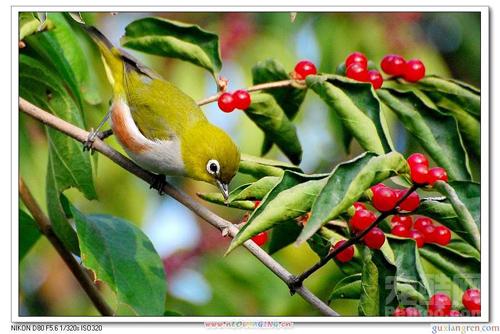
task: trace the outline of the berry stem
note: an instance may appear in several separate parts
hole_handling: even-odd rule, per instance
[[[281,80],[283,81],[278,81],[259,84],[257,85],[251,86],[245,89],[248,92],[258,91],[261,90],[291,86],[293,82],[293,80]],[[222,92],[217,93],[217,94],[204,99],[197,102],[198,106],[201,106],[217,101],[219,97],[223,92]]]
[[[312,266],[301,274],[295,277],[293,281],[289,286],[292,295],[296,289],[302,286],[302,282],[315,272],[322,267],[338,254],[344,250],[348,247],[358,242],[371,230],[375,227],[383,220],[390,215],[397,214],[397,208],[408,196],[419,188],[419,185],[413,184],[406,193],[405,195],[398,199],[393,210],[381,213],[374,222],[370,224],[367,228],[360,233],[349,239],[339,247],[330,252],[328,255]]]

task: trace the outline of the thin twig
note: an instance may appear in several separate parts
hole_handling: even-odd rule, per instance
[[[370,224],[367,228],[360,233],[349,239],[337,248],[332,251],[318,262],[311,267],[295,278],[295,282],[293,282],[290,286],[291,291],[293,292],[295,288],[302,285],[302,282],[315,272],[322,267],[338,254],[350,246],[358,242],[371,230],[387,217],[393,214],[396,214],[397,212],[396,208],[410,195],[418,188],[418,185],[413,184],[409,189],[401,198],[399,198],[395,205],[395,209],[386,212],[382,212],[375,221]]]
[[[49,241],[59,254],[94,305],[103,316],[113,316],[114,312],[106,302],[89,276],[83,269],[70,252],[65,247],[62,242],[54,232],[51,224],[47,216],[42,211],[38,204],[25,184],[21,177],[19,180],[19,193],[23,202],[37,224],[41,232]]]
[[[262,90],[266,89],[279,88],[284,87],[291,86],[293,82],[293,80],[284,80],[280,81],[265,83],[252,86],[247,88],[246,91],[250,92]],[[217,94],[199,101],[197,102],[198,106],[200,106],[213,102],[215,102],[223,92],[222,92],[217,93]]]
[[[238,228],[229,222],[218,216],[197,202],[187,194],[166,183],[163,189],[164,193],[170,196],[191,210],[200,217],[221,231],[226,228],[232,238],[239,232]],[[20,110],[45,124],[54,128],[83,143],[87,140],[88,132],[65,121],[41,109],[20,97],[19,106]],[[93,145],[93,150],[97,151],[106,156],[114,162],[151,185],[155,182],[157,176],[143,169],[127,158],[106,144],[97,137]],[[292,283],[295,277],[252,241],[248,240],[243,244],[247,249],[277,276],[288,285]],[[296,288],[295,292],[317,309],[324,315],[333,316],[338,316],[338,314],[316,296],[303,286]]]

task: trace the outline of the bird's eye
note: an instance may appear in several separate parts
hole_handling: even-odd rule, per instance
[[[214,175],[218,175],[220,171],[220,166],[218,161],[216,160],[209,160],[207,163],[206,168],[208,173]]]

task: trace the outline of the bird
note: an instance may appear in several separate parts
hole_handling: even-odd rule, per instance
[[[84,149],[90,150],[96,137],[104,138],[103,132],[98,131],[108,120],[112,129],[107,134],[114,134],[118,142],[127,154],[136,164],[157,175],[156,181],[151,185],[161,193],[165,182],[165,175],[180,175],[217,186],[225,199],[229,197],[229,184],[237,172],[240,161],[240,150],[228,134],[218,127],[209,122],[203,112],[193,99],[173,84],[139,62],[124,51],[117,48],[95,27],[88,25],[82,25],[97,45],[104,63],[107,76],[112,88],[112,95],[110,108],[106,116],[96,129],[91,131],[87,140],[84,144]]]

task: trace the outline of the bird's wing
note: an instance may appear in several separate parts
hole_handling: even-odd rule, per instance
[[[137,67],[138,62],[130,66],[126,62],[125,89],[132,116],[136,124],[144,136],[152,140],[167,140],[177,137],[182,132],[185,127],[194,122],[206,119],[203,113],[194,100],[171,83],[166,81],[146,67]]]

